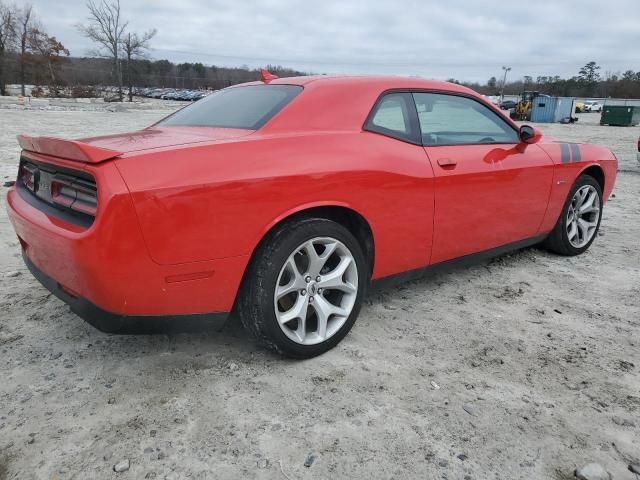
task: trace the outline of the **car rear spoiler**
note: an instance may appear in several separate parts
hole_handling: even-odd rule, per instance
[[[17,137],[19,145],[22,149],[32,152],[54,156],[69,160],[93,164],[98,163],[120,156],[123,152],[93,146],[79,141],[62,139],[51,137],[35,137],[23,135]]]

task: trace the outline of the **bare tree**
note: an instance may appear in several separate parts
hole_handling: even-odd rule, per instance
[[[139,58],[143,58],[150,47],[149,42],[157,33],[157,29],[152,29],[140,35],[130,32],[125,35],[122,44],[122,48],[126,62],[125,66],[128,90],[129,102],[132,102],[133,92],[132,93],[133,87],[132,75],[133,65],[132,60]]]
[[[16,16],[14,8],[6,5],[0,0],[0,95],[6,95],[4,74],[5,72],[5,57],[7,52],[14,47],[16,34]]]
[[[120,57],[120,51],[127,23],[121,17],[120,4],[120,0],[113,0],[108,4],[106,0],[102,0],[98,5],[93,0],[89,0],[87,4],[89,11],[89,25],[78,25],[77,27],[82,34],[94,42],[98,44],[104,55],[112,59],[114,71],[116,78],[120,100],[122,100],[122,71]]]
[[[43,63],[48,73],[48,80],[50,96],[58,96],[59,82],[56,73],[57,67],[62,60],[64,56],[69,56],[69,50],[65,48],[63,44],[54,37],[47,34],[47,33],[36,28],[32,28],[30,32],[28,39],[30,49],[37,57],[37,61]]]
[[[28,59],[29,41],[29,35],[33,25],[33,6],[30,4],[26,4],[20,14],[18,20],[18,26],[19,30],[17,33],[20,45],[19,59],[21,94],[23,97],[25,94],[25,72]]]

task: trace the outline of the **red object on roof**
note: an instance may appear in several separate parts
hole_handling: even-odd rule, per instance
[[[262,82],[267,83],[272,80],[278,79],[279,77],[278,76],[271,73],[267,70],[265,69],[261,69],[260,72],[260,78]]]

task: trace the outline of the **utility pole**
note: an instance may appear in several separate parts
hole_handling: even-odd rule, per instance
[[[502,70],[504,70],[503,83],[502,81],[501,97],[500,102],[501,104],[504,100],[504,89],[505,89],[507,73],[511,70],[511,67],[502,66]]]

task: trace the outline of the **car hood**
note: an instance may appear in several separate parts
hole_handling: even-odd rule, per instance
[[[79,139],[78,142],[100,148],[124,153],[189,144],[228,140],[248,135],[254,132],[253,130],[222,128],[175,126],[154,126],[138,131],[112,135]]]

